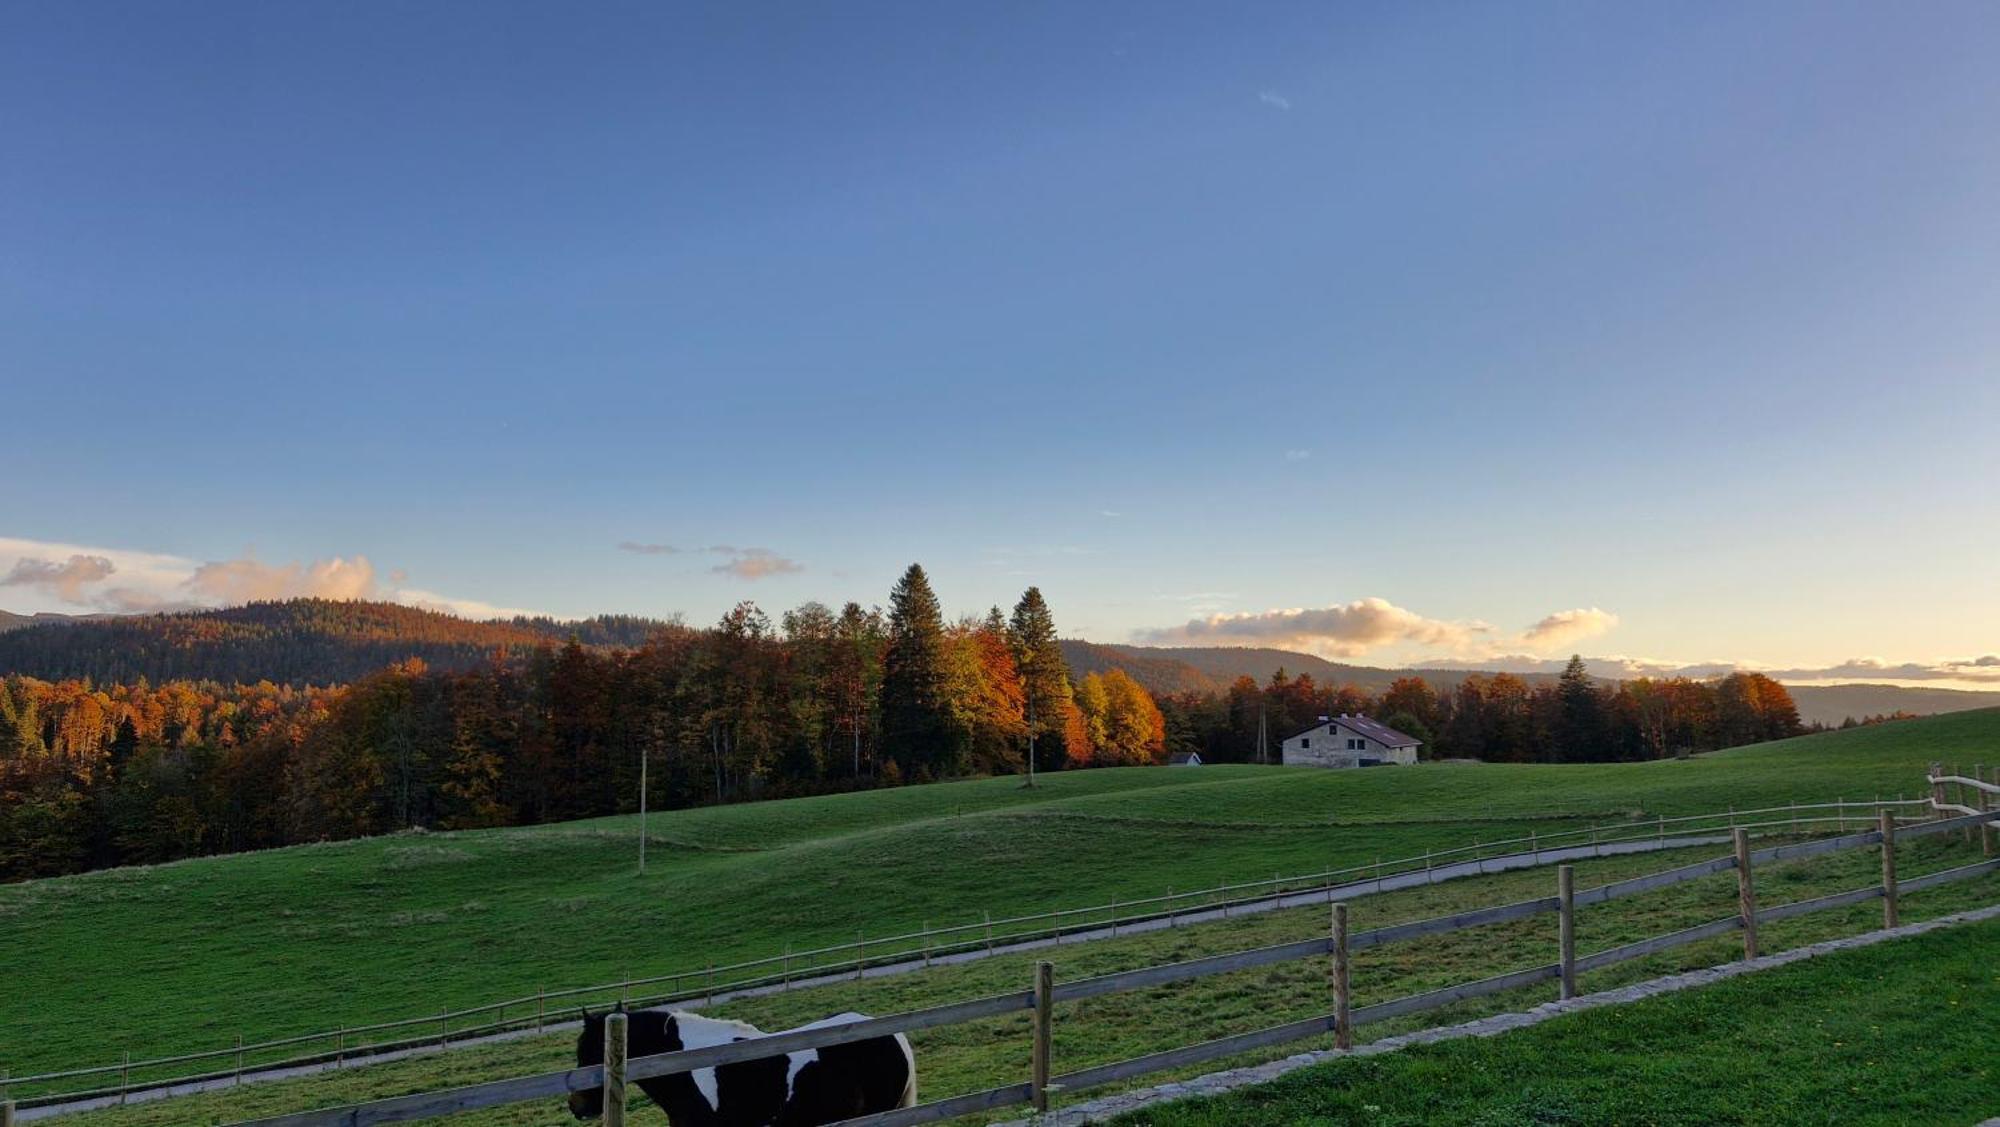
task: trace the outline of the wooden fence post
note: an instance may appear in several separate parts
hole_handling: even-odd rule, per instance
[[[10,1099],[0,1099],[0,1127],[15,1127],[15,1102]]]
[[[606,1015],[604,1027],[603,1076],[603,1127],[625,1127],[627,1103],[627,1015],[621,1011]]]
[[[1053,981],[1053,964],[1047,961],[1040,961],[1036,964],[1033,990],[1034,994],[1031,1094],[1033,1107],[1038,1114],[1048,1110],[1048,1084],[1051,1073]]]
[[[239,1087],[242,1083],[244,1067],[244,1040],[243,1035],[239,1033],[236,1040],[236,1054],[234,1084]]]
[[[119,1096],[119,1103],[122,1107],[126,1102],[130,1081],[131,1054],[128,1049],[124,1053]]]
[[[1943,806],[1945,800],[1944,785],[1940,777],[1943,773],[1942,764],[1934,762],[1930,766],[1930,772],[1932,815],[1934,820],[1945,817]]]
[[[1733,832],[1734,848],[1739,888],[1739,915],[1743,932],[1744,960],[1756,959],[1758,953],[1756,903],[1751,863],[1749,837],[1746,829],[1738,827]]]
[[[1351,967],[1349,947],[1349,906],[1345,901],[1334,904],[1332,911],[1332,970],[1334,1001],[1335,1043],[1337,1049],[1352,1049],[1351,1008]]]
[[[1995,833],[1990,822],[1981,822],[1982,856],[1991,857],[1995,855]],[[1991,794],[1975,787],[1973,792],[1975,808],[1983,812],[1990,811],[1994,805]],[[1987,774],[1982,765],[1975,765],[1974,778],[1983,782]]]
[[[1881,810],[1879,814],[1879,830],[1882,839],[1881,856],[1883,907],[1883,925],[1885,929],[1893,929],[1899,925],[1898,889],[1895,849],[1895,817],[1889,810]]]
[[[1573,998],[1577,995],[1575,956],[1575,888],[1573,864],[1561,864],[1558,871],[1560,996],[1563,1000]]]

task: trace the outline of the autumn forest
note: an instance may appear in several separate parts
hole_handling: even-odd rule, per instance
[[[12,631],[0,655],[0,880],[403,830],[533,824],[634,810],[644,762],[648,804],[657,809],[1023,772],[1031,751],[1037,771],[1160,763],[1174,752],[1198,752],[1205,762],[1259,761],[1292,731],[1331,713],[1366,713],[1425,741],[1424,755],[1509,762],[1643,760],[1797,734],[1800,718],[1783,686],[1757,674],[1603,684],[1573,668],[1553,683],[1476,674],[1445,690],[1405,676],[1378,695],[1279,672],[1264,683],[1241,677],[1223,693],[1154,693],[1120,668],[1073,677],[1042,594],[1030,587],[1010,610],[948,621],[922,567],[912,565],[890,593],[887,609],[808,603],[773,619],[746,601],[707,629],[641,619],[473,624],[387,605],[316,600]]]

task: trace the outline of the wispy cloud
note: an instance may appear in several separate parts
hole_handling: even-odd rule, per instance
[[[805,571],[803,563],[780,555],[768,548],[756,547],[739,548],[731,545],[715,545],[696,547],[682,547],[661,543],[626,541],[617,545],[618,550],[643,555],[705,555],[726,557],[725,561],[708,568],[710,572],[752,581],[778,575]]]
[[[1291,100],[1276,90],[1267,89],[1259,92],[1257,96],[1259,101],[1263,104],[1282,111],[1290,111],[1293,107]]]
[[[1289,449],[1284,452],[1284,460],[1288,462],[1301,462],[1307,460],[1311,457],[1311,451],[1304,449]]]
[[[732,558],[709,569],[713,573],[725,574],[752,581],[776,575],[795,573],[803,571],[803,565],[795,561],[778,555],[765,548],[746,548],[741,550],[731,549],[734,554]]]
[[[533,612],[402,587],[403,572],[391,572],[391,584],[380,583],[374,565],[364,556],[337,556],[309,562],[267,563],[248,552],[233,559],[203,561],[167,554],[0,537],[0,566],[9,566],[0,584],[40,597],[33,609],[54,609],[52,603],[118,613],[149,613],[241,604],[249,601],[309,597],[336,599],[380,599],[441,610],[467,617],[502,617]]]

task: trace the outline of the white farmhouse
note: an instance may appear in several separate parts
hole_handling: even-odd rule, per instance
[[[1337,717],[1320,717],[1315,725],[1285,738],[1281,744],[1283,764],[1336,768],[1372,766],[1386,764],[1415,764],[1421,742],[1365,716],[1344,714]]]

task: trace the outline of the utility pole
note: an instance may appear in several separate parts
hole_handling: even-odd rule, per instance
[[[1267,749],[1268,739],[1267,716],[1266,707],[1260,703],[1259,714],[1259,726],[1257,738],[1256,760],[1259,765],[1268,765]]]
[[[1027,714],[1029,737],[1027,787],[1031,788],[1035,786],[1036,726],[1035,717],[1035,699],[1033,679],[1029,678],[1027,700]]]
[[[639,822],[638,867],[640,875],[645,872],[647,839],[648,773],[650,742],[642,744],[641,757],[641,772],[639,802]]]

